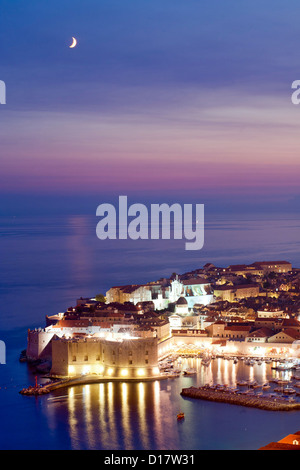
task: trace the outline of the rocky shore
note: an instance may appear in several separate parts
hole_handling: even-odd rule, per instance
[[[300,403],[291,402],[279,397],[245,395],[228,391],[223,391],[202,387],[196,388],[198,387],[191,387],[182,389],[181,396],[191,398],[238,405],[257,408],[265,410],[276,411],[285,411],[300,410]]]

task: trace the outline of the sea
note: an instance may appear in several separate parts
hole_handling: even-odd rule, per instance
[[[209,367],[204,368],[199,359],[183,358],[181,368],[194,367],[199,372],[192,376],[149,382],[113,382],[85,385],[62,389],[40,397],[23,396],[18,392],[23,388],[34,384],[36,373],[28,364],[19,361],[19,354],[26,348],[27,328],[45,327],[45,316],[61,312],[76,304],[76,299],[106,292],[112,285],[137,284],[168,277],[175,272],[179,274],[202,267],[209,262],[219,266],[269,260],[288,260],[295,267],[300,267],[300,219],[292,214],[250,216],[246,215],[214,216],[205,220],[205,238],[203,250],[187,251],[183,240],[99,240],[96,235],[96,219],[92,215],[6,216],[0,217],[1,268],[0,273],[0,340],[5,343],[5,363],[0,365],[0,450],[83,450],[122,451],[139,450],[148,451],[254,450],[300,430],[300,411],[276,412],[183,398],[180,394],[183,387],[203,385],[209,381],[234,385],[237,380],[251,379],[261,383],[275,376],[270,364],[247,366],[240,360],[237,364],[221,359],[213,360]],[[178,412],[184,412],[185,420],[177,421]]]

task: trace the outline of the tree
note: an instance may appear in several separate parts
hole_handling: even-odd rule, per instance
[[[95,296],[96,301],[105,303],[106,301],[106,299],[104,295],[103,294],[99,294]]]

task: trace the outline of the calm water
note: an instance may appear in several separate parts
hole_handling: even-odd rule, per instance
[[[199,252],[185,252],[183,241],[158,242],[146,241],[100,242],[95,235],[96,220],[85,216],[74,216],[67,218],[0,218],[1,269],[0,274],[1,309],[0,314],[0,339],[5,341],[7,349],[7,365],[0,365],[0,409],[1,415],[0,448],[5,449],[203,449],[254,449],[300,429],[300,412],[277,413],[220,404],[183,399],[180,395],[181,387],[206,383],[209,379],[232,384],[237,378],[249,378],[250,369],[254,379],[261,382],[272,374],[269,366],[255,366],[251,368],[239,363],[235,366],[227,361],[213,362],[211,369],[199,368],[198,376],[150,383],[115,383],[80,386],[37,398],[20,396],[18,391],[30,383],[34,383],[34,376],[26,364],[18,363],[19,352],[26,347],[26,327],[43,326],[45,315],[55,313],[75,304],[76,298],[106,291],[111,285],[143,282],[201,267],[209,261],[219,265],[251,262],[264,259],[288,259],[295,266],[300,266],[299,244],[300,220],[290,217],[265,220],[222,219],[207,221],[205,232],[205,248]],[[184,411],[186,419],[178,424],[176,417],[177,411]]]

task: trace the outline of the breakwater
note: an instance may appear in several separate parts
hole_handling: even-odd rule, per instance
[[[189,398],[199,399],[217,402],[257,408],[264,410],[277,411],[285,411],[300,410],[300,403],[295,403],[280,397],[260,396],[242,394],[238,392],[235,392],[212,389],[208,387],[200,387],[198,388],[193,386],[188,388],[183,388],[181,392],[181,396]]]

